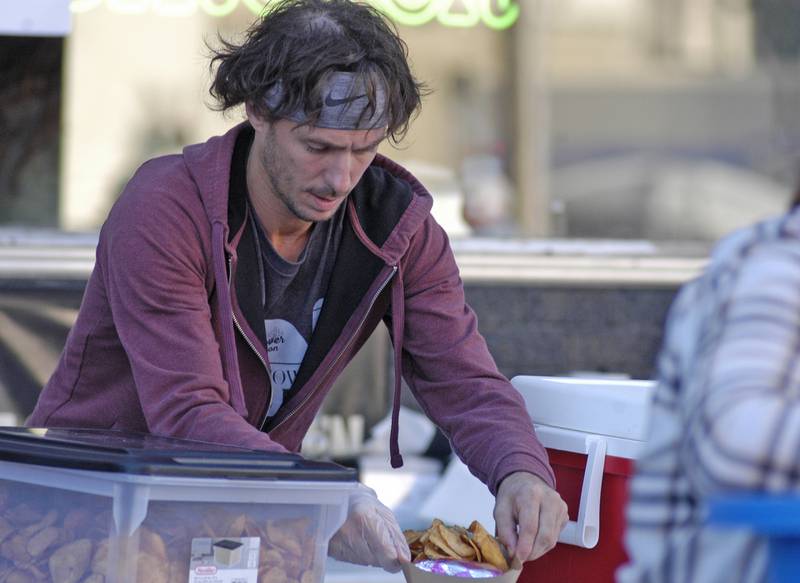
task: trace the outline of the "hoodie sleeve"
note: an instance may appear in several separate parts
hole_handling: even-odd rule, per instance
[[[151,180],[134,179],[112,211],[101,233],[97,257],[117,332],[128,358],[148,428],[154,434],[229,444],[270,451],[287,451],[232,409],[228,384],[225,380],[209,302],[210,248],[207,234],[202,232],[204,216],[200,202],[186,186],[170,189]]]
[[[503,478],[516,471],[529,471],[553,487],[554,479],[545,450],[537,438],[522,397],[498,370],[483,337],[478,332],[476,315],[466,303],[461,279],[446,234],[430,215],[411,240],[409,250],[402,261],[405,304],[405,333],[403,339],[403,367],[404,377],[424,411],[447,435],[455,452],[475,476],[485,483],[494,495]]]

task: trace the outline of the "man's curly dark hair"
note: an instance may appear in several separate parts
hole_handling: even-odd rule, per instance
[[[322,92],[329,76],[336,71],[353,72],[370,99],[368,108],[374,110],[377,104],[376,87],[379,83],[385,88],[386,98],[384,116],[388,137],[396,144],[406,134],[411,120],[419,111],[426,87],[413,76],[408,63],[408,50],[393,24],[378,10],[366,4],[350,0],[279,0],[268,5],[263,17],[250,28],[241,44],[232,43],[221,39],[222,47],[213,50],[210,68],[215,71],[210,93],[218,102],[218,109],[224,111],[243,103],[248,104],[258,116],[268,120],[286,117],[297,111],[304,111],[311,126],[317,120],[322,108]],[[282,85],[282,100],[270,109],[265,98],[268,90],[278,81]]]

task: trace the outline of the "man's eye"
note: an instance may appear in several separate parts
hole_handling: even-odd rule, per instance
[[[354,154],[363,156],[366,155],[374,155],[378,150],[378,145],[374,145],[376,146],[370,146],[370,147],[358,150],[357,149]]]
[[[308,152],[315,153],[320,153],[324,152],[326,148],[323,146],[317,146],[310,144],[306,144],[306,149]]]

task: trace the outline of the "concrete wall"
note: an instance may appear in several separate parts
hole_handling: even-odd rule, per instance
[[[480,328],[501,371],[509,377],[519,374],[564,375],[579,371],[626,374],[634,378],[651,378],[666,311],[675,293],[675,288],[631,287],[624,288],[514,284],[466,283],[467,299],[478,315]],[[31,412],[40,389],[54,368],[80,303],[84,285],[78,281],[17,281],[0,279],[0,413],[11,411],[20,421]],[[388,409],[391,386],[391,356],[386,332],[381,327],[341,377],[325,405],[325,411],[346,414],[359,413],[365,416],[368,426],[382,417]]]
[[[508,377],[520,374],[565,375],[578,372],[623,374],[639,380],[653,377],[655,358],[661,342],[663,325],[668,308],[676,292],[675,288],[550,287],[527,285],[466,284],[467,299],[479,317],[479,327],[501,371]]]

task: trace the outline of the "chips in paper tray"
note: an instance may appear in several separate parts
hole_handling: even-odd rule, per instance
[[[404,575],[409,583],[434,583],[455,578],[474,579],[481,579],[487,582],[504,583],[512,583],[517,580],[521,570],[510,568],[502,545],[477,521],[473,521],[469,528],[445,525],[441,520],[434,519],[429,529],[422,531],[404,531],[411,552],[412,563],[403,566]]]

